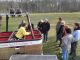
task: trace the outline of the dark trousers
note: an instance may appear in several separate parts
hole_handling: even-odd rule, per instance
[[[48,39],[48,33],[43,33],[44,42],[45,41],[49,40]]]
[[[72,60],[76,60],[76,55],[77,43],[79,42],[72,42],[71,44],[71,48]]]
[[[59,47],[60,45],[61,47],[62,41],[62,35],[60,34],[56,34],[56,42],[59,41],[60,41]]]

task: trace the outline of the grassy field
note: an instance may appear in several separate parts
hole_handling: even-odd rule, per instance
[[[52,55],[55,54],[57,55],[60,60],[61,55],[60,54],[60,48],[58,47],[58,43],[54,41],[56,40],[55,35],[55,26],[57,22],[59,17],[62,17],[64,21],[65,19],[66,23],[70,26],[69,27],[73,28],[73,23],[76,22],[80,22],[80,14],[78,13],[37,13],[35,14],[30,14],[31,22],[35,24],[35,28],[39,20],[40,22],[40,19],[43,19],[48,18],[51,25],[51,28],[49,32],[49,40],[48,38],[49,42],[47,44],[43,43],[43,48],[44,54]],[[17,18],[19,17],[11,18],[10,16],[9,21],[9,31],[13,31],[17,30],[17,28],[21,20],[25,20],[27,24],[27,20],[26,17],[21,17]],[[77,59],[75,60],[80,60],[80,43],[78,44],[77,53]],[[2,28],[1,26],[3,32],[4,30],[5,32],[5,25],[6,21],[5,23],[5,17],[3,17],[2,24]]]

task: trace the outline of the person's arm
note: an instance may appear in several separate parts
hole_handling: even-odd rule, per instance
[[[29,35],[30,33],[31,32],[26,32],[25,28],[24,30],[23,28],[23,35]]]
[[[48,21],[47,26],[46,32],[47,30],[47,33],[50,29],[50,23]]]
[[[63,33],[62,32],[62,24],[57,32],[57,34]]]
[[[73,42],[77,41],[78,39],[77,33],[78,35],[77,31],[74,31],[73,34]]]
[[[48,28],[49,26],[48,32],[50,29],[50,23],[48,23]]]
[[[59,29],[58,28],[58,23],[57,23],[55,28],[56,30],[57,33]]]
[[[37,27],[38,29],[40,26],[40,22],[38,22]]]
[[[63,36],[62,41],[61,47],[63,47],[65,43],[64,39],[65,41],[65,36],[64,38]]]

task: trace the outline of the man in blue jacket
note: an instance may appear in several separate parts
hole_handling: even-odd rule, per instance
[[[76,60],[76,51],[78,43],[78,40],[80,40],[80,27],[79,23],[74,23],[74,27],[73,36],[73,40],[71,46],[71,48],[72,60]]]

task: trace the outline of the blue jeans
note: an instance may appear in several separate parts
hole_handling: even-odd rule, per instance
[[[49,40],[48,39],[48,33],[44,33],[46,34],[43,34],[44,40],[45,41]]]
[[[68,60],[68,58],[69,54],[67,49],[63,48],[62,49],[62,60]]]

